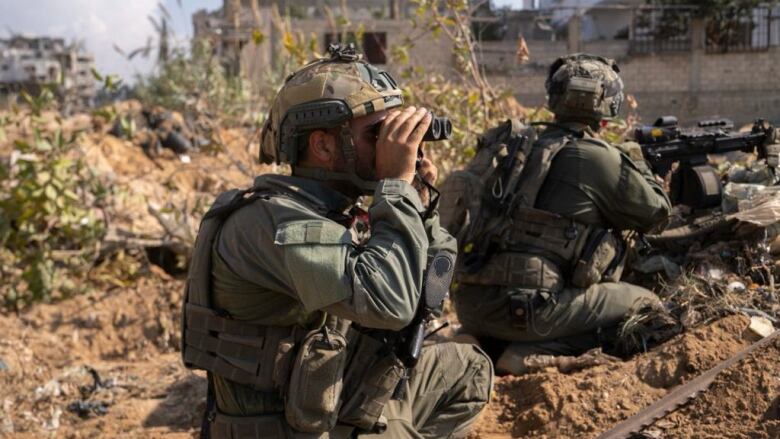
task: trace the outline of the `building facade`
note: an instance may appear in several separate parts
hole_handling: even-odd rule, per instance
[[[67,45],[63,38],[37,37],[15,35],[7,39],[0,39],[0,94],[7,94],[25,90],[35,93],[44,85],[52,85],[58,96],[67,106],[90,107],[96,94],[96,83],[91,71],[95,66],[93,56],[76,47]]]
[[[739,123],[748,123],[759,116],[780,123],[780,89],[775,80],[780,64],[780,9],[758,8],[750,15],[732,23],[728,34],[716,34],[696,12],[696,6],[650,7],[637,0],[542,0],[524,3],[524,10],[494,10],[484,6],[476,10],[473,17],[480,66],[491,82],[510,88],[523,105],[536,106],[545,104],[544,81],[548,66],[556,58],[567,53],[588,52],[614,58],[619,62],[627,91],[638,99],[637,113],[647,123],[661,115],[674,114],[685,124],[713,116],[728,117]],[[321,13],[327,3],[337,13],[339,1],[319,0],[317,8],[310,2],[287,0],[225,0],[223,9],[211,12],[199,11],[193,18],[196,37],[212,39],[220,56],[249,77],[260,81],[282,49],[281,38],[272,23],[271,11],[275,6],[289,22],[292,29],[315,35],[323,52],[327,43],[334,40],[332,20]],[[390,49],[418,31],[410,23],[411,6],[402,0],[347,1],[351,26],[365,28],[362,45],[369,60],[380,65],[388,63]],[[420,38],[408,54],[414,63],[456,78],[452,43],[446,38]],[[520,38],[530,51],[530,60],[522,63],[517,55]],[[252,44],[252,34],[257,30],[268,36],[266,43]],[[392,73],[397,66],[387,65]]]

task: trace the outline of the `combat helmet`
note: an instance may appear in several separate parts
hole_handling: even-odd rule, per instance
[[[347,180],[363,191],[372,191],[376,183],[362,179],[357,175],[355,166],[356,154],[352,136],[347,123],[351,119],[403,105],[402,93],[391,75],[362,60],[362,56],[356,53],[353,45],[344,46],[333,43],[328,49],[329,57],[315,60],[288,76],[284,84],[276,96],[261,134],[260,161],[264,163],[289,163],[297,175],[324,180]],[[347,164],[347,172],[335,172],[319,169],[297,168],[300,153],[305,147],[310,132],[315,129],[326,129],[340,128],[341,145]]]
[[[579,121],[592,125],[596,125],[604,118],[614,117],[618,115],[623,99],[623,83],[618,74],[620,69],[614,60],[596,55],[578,53],[559,58],[550,66],[545,86],[548,96],[548,105],[550,109],[559,119]]]

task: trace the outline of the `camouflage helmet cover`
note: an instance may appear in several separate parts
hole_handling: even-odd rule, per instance
[[[264,163],[288,163],[295,165],[298,159],[298,137],[312,129],[321,128],[326,129],[340,126],[350,119],[402,105],[401,91],[389,74],[365,62],[349,46],[345,48],[336,45],[329,48],[332,56],[314,61],[288,76],[284,84],[276,96],[261,134],[260,160]]]
[[[550,67],[545,85],[548,96],[548,105],[551,111],[560,119],[566,119],[582,121],[590,123],[597,122],[606,117],[614,117],[618,115],[623,98],[623,83],[618,74],[619,68],[614,60],[599,56],[587,54],[574,54],[557,59]]]

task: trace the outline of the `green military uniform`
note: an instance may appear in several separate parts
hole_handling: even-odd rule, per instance
[[[498,230],[485,238],[490,244],[481,244],[482,250],[488,249],[482,265],[462,268],[453,299],[463,330],[474,335],[512,342],[495,366],[504,372],[523,373],[522,359],[532,354],[577,355],[599,345],[598,330],[616,327],[635,307],[660,303],[651,291],[619,280],[628,244],[621,232],[630,230],[645,232],[665,221],[671,209],[669,200],[634,145],[619,148],[593,138],[593,129],[604,114],[616,113],[622,94],[622,83],[615,73],[618,69],[611,60],[587,55],[576,55],[559,60],[551,68],[548,83],[551,105],[560,120],[540,133],[527,152],[527,157],[514,160],[524,164],[513,196],[506,212],[488,220],[483,227]],[[507,156],[504,146],[513,143],[510,138],[487,134],[480,146],[483,155],[491,141],[501,143],[499,158]],[[451,186],[455,188],[447,206],[456,206],[467,198],[456,178]],[[457,207],[446,219],[445,226],[452,227],[464,216]],[[508,180],[499,180],[490,189],[496,198]],[[478,219],[492,214],[471,214],[471,222],[481,224]]]
[[[468,333],[522,343],[511,347],[514,352],[565,355],[577,354],[596,345],[595,330],[614,326],[621,321],[631,308],[643,300],[656,301],[654,294],[646,289],[623,282],[595,283],[587,289],[566,287],[536,309],[527,327],[518,328],[517,318],[510,313],[510,297],[517,288],[524,285],[486,287],[482,285],[460,284],[453,295],[460,322]],[[627,229],[645,232],[664,221],[670,210],[670,203],[662,188],[643,164],[638,165],[614,146],[585,142],[571,142],[558,152],[537,197],[535,207],[585,224],[607,228]],[[551,127],[540,136],[540,140],[565,136],[569,132],[559,127]],[[580,126],[584,136],[589,137],[588,130]],[[568,124],[568,128],[576,128],[578,124]]]
[[[263,176],[256,181],[256,187],[266,187],[277,195],[253,203],[230,215],[220,230],[213,253],[213,304],[237,320],[253,324],[278,326],[311,325],[322,311],[345,318],[366,328],[400,329],[413,317],[419,297],[424,265],[428,255],[440,250],[455,250],[454,239],[439,227],[436,216],[423,223],[420,216],[423,209],[416,191],[406,182],[387,180],[377,189],[370,211],[372,227],[371,236],[363,245],[357,245],[345,227],[328,218],[340,218],[351,205],[351,200],[315,181],[295,177]],[[406,400],[389,402],[384,414],[388,421],[388,430],[381,437],[447,437],[466,428],[488,399],[492,371],[483,354],[470,346],[450,344],[425,347],[422,361],[415,369]],[[282,415],[285,405],[278,392],[259,392],[215,375],[217,410],[231,416]],[[294,237],[300,228],[315,226],[322,230],[315,236]],[[342,429],[345,438],[351,428]],[[343,437],[331,434],[322,437]]]
[[[427,215],[417,192],[407,181],[388,179],[360,184],[375,187],[367,215],[354,215],[354,200],[335,190],[327,182],[299,176],[264,175],[257,178],[251,190],[226,192],[219,197],[201,225],[190,268],[185,301],[183,356],[186,366],[208,370],[210,391],[206,429],[215,438],[325,438],[380,437],[384,438],[463,437],[489,399],[493,373],[489,358],[475,346],[448,343],[426,346],[408,378],[393,346],[401,330],[416,316],[428,260],[442,252],[455,255],[455,240],[439,225],[438,214]],[[302,105],[297,122],[310,115],[335,114],[343,121],[357,110],[311,107],[309,101],[323,102],[301,92],[290,101],[299,86],[332,96],[334,83],[342,95],[357,89],[347,100],[364,111],[366,100],[374,110],[385,102],[400,106],[400,92],[388,76],[348,54],[343,59],[338,53],[330,60],[321,60],[303,70],[302,78],[292,77],[281,93],[268,120],[279,124],[264,130],[263,152],[279,157],[280,147],[296,175],[296,143],[284,143],[274,133],[293,131],[281,125],[285,110],[276,113],[285,97],[287,106]],[[367,83],[356,74],[361,70],[375,79]],[[334,175],[355,181],[355,173]],[[328,87],[311,86],[322,79]]]

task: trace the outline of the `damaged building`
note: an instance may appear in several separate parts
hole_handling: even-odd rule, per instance
[[[194,37],[211,41],[215,51],[230,69],[242,73],[251,79],[262,80],[264,73],[279,60],[278,54],[282,52],[282,36],[273,22],[273,9],[280,11],[285,20],[289,20],[291,29],[299,30],[307,37],[315,36],[320,46],[319,50],[323,52],[329,43],[337,41],[340,37],[333,24],[343,15],[341,0],[319,0],[315,2],[299,0],[224,0],[222,9],[214,11],[200,10],[193,15]],[[383,66],[395,73],[394,66],[388,65],[390,58],[390,48],[403,42],[405,38],[413,33],[413,27],[409,20],[414,4],[407,0],[348,0],[347,5],[350,25],[346,31],[352,38],[362,25],[362,40],[356,44],[363,49],[368,62]],[[435,41],[427,38],[419,40],[409,54],[411,58],[425,56],[428,65],[437,70],[444,71],[454,68],[451,54],[452,44],[444,38]],[[253,35],[263,35],[263,44],[254,44]]]
[[[475,2],[471,19],[480,66],[491,83],[509,87],[523,105],[536,106],[545,104],[544,82],[548,67],[557,57],[574,52],[589,52],[617,59],[627,91],[636,97],[640,105],[635,111],[643,120],[653,120],[661,114],[675,114],[684,123],[714,116],[727,116],[739,124],[752,122],[755,117],[761,116],[780,123],[780,97],[773,82],[780,59],[780,7],[759,6],[728,25],[729,33],[715,34],[695,4],[667,6],[649,5],[643,0],[522,0],[519,9],[495,8],[488,2]],[[278,66],[278,54],[283,52],[282,36],[273,23],[274,9],[290,24],[290,28],[316,38],[321,52],[339,37],[334,31],[334,21],[354,34],[360,27],[363,40],[357,42],[369,61],[397,74],[399,66],[390,63],[390,50],[420,32],[410,22],[415,6],[407,0],[346,0],[348,20],[337,18],[343,14],[340,0],[224,0],[222,8],[214,11],[201,10],[193,15],[195,37],[211,40],[216,53],[228,67],[255,81],[262,81],[268,71]],[[418,38],[408,54],[412,61],[424,59],[425,69],[457,78],[453,45],[449,38]]]
[[[14,35],[7,39],[0,39],[0,96],[12,94],[24,90],[36,94],[43,85],[53,85],[60,101],[67,107],[89,107],[96,95],[96,84],[91,71],[94,67],[94,57],[76,46],[66,44],[64,39],[60,38]]]

